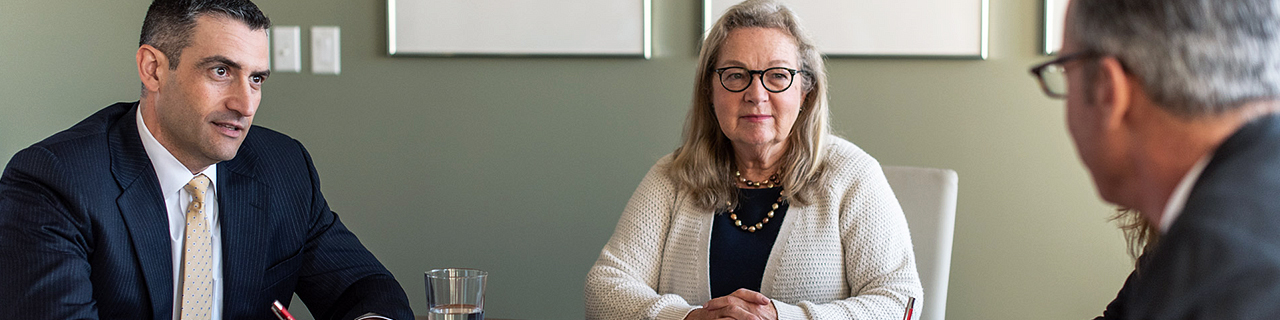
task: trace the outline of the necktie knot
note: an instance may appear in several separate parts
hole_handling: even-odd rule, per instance
[[[208,188],[211,182],[209,178],[203,174],[200,174],[193,178],[185,185],[184,189],[193,196],[193,203],[198,203],[203,204],[205,201]]]

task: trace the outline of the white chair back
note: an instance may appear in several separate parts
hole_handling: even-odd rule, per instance
[[[912,319],[927,320],[944,320],[954,228],[958,178],[955,170],[897,166],[885,166],[883,170],[887,179],[899,201],[907,220],[911,233],[917,267],[924,292],[924,297],[917,297],[917,301]]]

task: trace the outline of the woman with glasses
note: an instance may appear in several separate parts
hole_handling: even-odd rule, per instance
[[[730,8],[715,24],[703,42],[696,74],[693,103],[689,112],[681,146],[653,166],[637,188],[586,280],[586,318],[600,319],[902,319],[909,298],[922,296],[909,233],[903,213],[876,160],[848,141],[829,134],[826,78],[823,60],[788,8],[772,1],[748,1]]]

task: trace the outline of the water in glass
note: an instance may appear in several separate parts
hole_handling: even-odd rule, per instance
[[[483,310],[475,305],[467,304],[447,304],[433,307],[430,310],[430,320],[483,320]]]

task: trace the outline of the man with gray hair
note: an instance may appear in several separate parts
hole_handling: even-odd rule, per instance
[[[1117,296],[1100,319],[1280,319],[1280,202],[1280,94],[1280,2],[1272,0],[1073,0],[1068,12],[1060,57],[1031,69],[1047,95],[1066,100],[1066,123],[1079,155],[1103,200],[1137,210],[1159,235],[1159,242],[1149,247]]]

